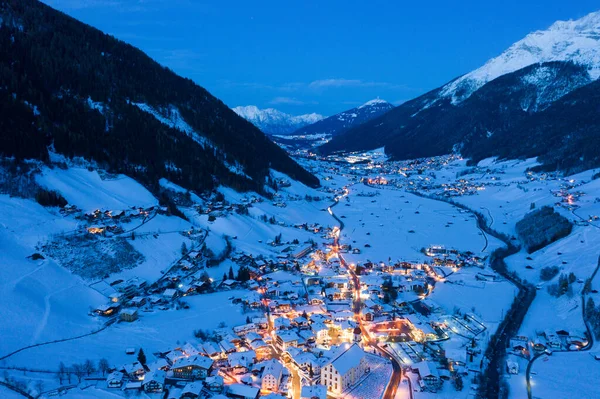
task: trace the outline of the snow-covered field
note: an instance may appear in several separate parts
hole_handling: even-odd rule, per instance
[[[32,201],[7,197],[0,194],[0,282],[0,296],[2,303],[0,310],[0,356],[31,344],[82,334],[98,328],[101,324],[87,315],[90,307],[102,302],[105,298],[94,290],[90,289],[82,279],[63,268],[51,259],[35,260],[28,259],[36,250],[37,243],[65,230],[69,230],[75,227],[73,223],[62,218]]]
[[[462,251],[471,251],[475,253],[488,254],[500,245],[499,241],[491,237],[486,238],[476,225],[475,218],[468,213],[448,204],[414,195],[403,191],[388,189],[377,189],[358,184],[350,187],[351,195],[348,201],[342,200],[335,210],[336,214],[344,221],[345,227],[342,233],[342,241],[360,249],[362,254],[349,254],[345,257],[352,262],[362,262],[369,260],[373,262],[387,261],[390,256],[392,261],[403,260],[425,260],[425,255],[420,251],[432,245],[442,245]],[[370,194],[375,196],[360,196]]]

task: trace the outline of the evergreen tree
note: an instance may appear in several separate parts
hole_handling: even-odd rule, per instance
[[[228,274],[228,279],[233,280],[234,278],[234,273],[232,267],[233,266],[230,266]]]
[[[137,356],[137,360],[138,360],[140,364],[145,365],[147,360],[146,357],[146,356],[142,348],[140,348],[140,349]]]

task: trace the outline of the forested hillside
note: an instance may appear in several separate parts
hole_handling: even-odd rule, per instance
[[[218,182],[244,191],[250,189],[261,191],[270,167],[314,187],[319,184],[318,179],[301,167],[253,125],[238,116],[219,100],[190,80],[181,77],[151,59],[141,51],[34,0],[5,0],[0,3],[0,155],[48,160],[48,147],[69,157],[79,156],[95,161],[106,169],[131,175],[152,188],[160,177],[165,177],[189,189],[201,190],[210,189]],[[170,124],[163,121],[178,119],[178,123]]]

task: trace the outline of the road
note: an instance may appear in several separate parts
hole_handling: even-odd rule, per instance
[[[381,347],[371,337],[367,329],[364,325],[360,313],[360,280],[352,268],[347,263],[339,251],[337,254],[341,264],[348,272],[353,281],[354,289],[354,303],[353,310],[357,321],[361,329],[362,336],[368,343],[379,351],[382,355],[390,360],[392,364],[392,375],[383,395],[383,399],[394,399],[399,385],[402,380],[402,369],[399,362],[392,353]],[[332,208],[340,202],[338,197],[335,201],[328,209],[328,213],[339,223],[339,228],[338,232],[334,237],[334,241],[333,250],[337,251],[339,247],[339,238],[344,227],[344,222],[333,213]],[[349,191],[346,189],[342,198],[348,195]],[[412,389],[410,393],[412,399]]]

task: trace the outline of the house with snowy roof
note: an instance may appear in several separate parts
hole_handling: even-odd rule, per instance
[[[226,396],[233,399],[256,399],[259,397],[260,391],[258,388],[253,387],[243,384],[232,384],[227,386]]]
[[[283,365],[278,361],[274,359],[270,359],[266,364],[263,371],[262,375],[262,379],[261,388],[264,390],[274,391],[278,391],[283,375]]]
[[[321,368],[321,383],[326,386],[328,391],[338,395],[348,388],[355,384],[368,370],[365,351],[355,343],[353,344],[347,344],[339,347],[332,357],[330,361]]]
[[[301,392],[300,399],[327,399],[327,387],[323,385],[313,385],[311,386],[303,386]]]
[[[435,392],[440,386],[442,382],[436,364],[432,362],[428,362],[424,361],[424,362],[415,363],[412,367],[413,371],[417,372],[419,376],[419,384],[422,389]]]
[[[205,379],[212,368],[213,364],[213,360],[207,357],[199,355],[186,357],[177,361],[172,369],[173,376],[176,378],[192,380],[199,379]]]
[[[193,382],[187,384],[181,389],[181,393],[180,394],[179,399],[196,399],[201,396],[199,395],[201,394],[204,387],[204,385],[200,382]]]
[[[166,373],[164,370],[157,369],[151,371],[146,374],[142,383],[142,387],[145,392],[150,393],[159,393],[163,391],[165,383]]]
[[[300,339],[297,334],[293,331],[285,330],[280,330],[276,332],[276,342],[279,347],[283,350],[285,350],[289,347],[297,347]]]

